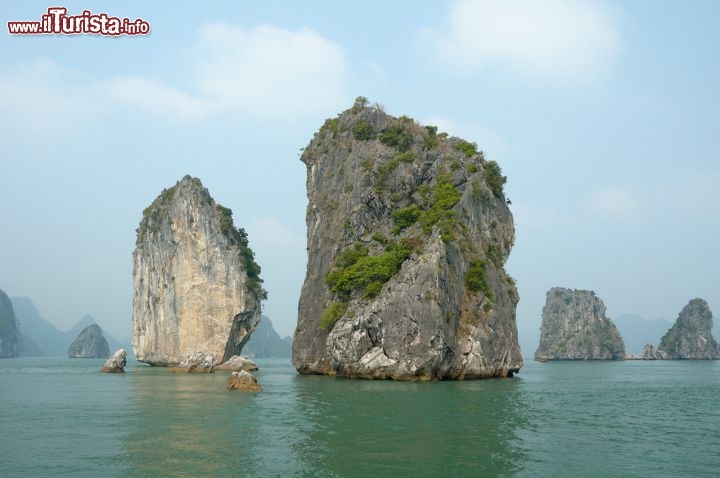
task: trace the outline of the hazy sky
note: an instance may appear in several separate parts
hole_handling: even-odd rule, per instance
[[[324,120],[349,107],[358,94],[382,104],[390,114],[407,115],[474,142],[503,167],[517,230],[516,244],[507,267],[519,286],[518,324],[522,334],[537,334],[546,290],[553,286],[593,289],[605,301],[610,317],[630,313],[673,320],[691,297],[703,297],[719,315],[720,179],[720,1],[617,1],[560,0],[424,2],[411,1],[161,2],[63,2],[71,15],[89,11],[150,22],[150,36],[14,36],[0,31],[0,287],[10,295],[30,296],[44,317],[66,330],[88,313],[117,338],[130,337],[132,251],[143,208],[185,174],[197,175],[217,201],[233,210],[237,224],[247,229],[270,295],[264,309],[282,336],[293,333],[305,264],[305,169],[298,155]],[[52,3],[29,1],[3,4],[1,21],[38,20]]]

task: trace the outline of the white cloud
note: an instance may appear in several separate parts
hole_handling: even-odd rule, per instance
[[[640,211],[640,203],[634,194],[626,190],[619,188],[613,187],[596,191],[590,194],[587,200],[587,204],[591,211],[607,216],[614,219],[624,219],[636,216]]]
[[[534,80],[541,79],[565,83],[596,78],[608,71],[619,49],[620,35],[616,26],[617,14],[601,2],[588,0],[459,0],[451,6],[448,29],[441,32],[429,30],[424,32],[433,46],[436,62],[461,74],[472,74],[492,68],[506,69],[517,74],[532,75]]]
[[[147,110],[156,115],[169,115],[181,119],[202,119],[213,113],[220,112],[224,108],[219,102],[197,98],[192,96],[187,93],[164,84],[161,81],[134,76],[117,77],[100,83],[100,87],[115,101],[137,108]]]
[[[50,60],[40,59],[8,68],[0,72],[0,102],[3,106],[0,115],[0,137],[15,138],[19,135],[57,137],[81,133],[88,122],[99,110],[93,91],[87,91],[83,86],[88,84],[88,79],[79,73],[65,68]]]
[[[101,82],[102,88],[116,101],[140,108],[153,114],[180,120],[199,119],[225,111],[246,113],[258,118],[287,118],[309,114],[333,112],[350,101],[345,88],[349,70],[345,54],[341,47],[311,30],[290,31],[270,25],[261,25],[254,28],[244,28],[224,23],[208,23],[199,28],[199,40],[189,55],[192,91],[183,91],[157,79],[134,76],[118,77]]]
[[[310,112],[323,112],[329,109],[333,110],[349,101],[344,85],[349,70],[344,53],[340,46],[307,29],[289,31],[270,25],[261,25],[251,29],[247,29],[223,23],[204,24],[200,29],[200,41],[194,52],[196,76],[199,90],[206,97],[216,99],[231,107],[261,115],[293,115]]]

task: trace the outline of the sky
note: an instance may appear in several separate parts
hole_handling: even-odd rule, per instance
[[[53,5],[31,0],[1,6],[0,68],[0,288],[11,296],[30,296],[44,317],[65,331],[87,313],[116,338],[129,338],[132,306],[132,252],[143,209],[187,173],[200,178],[217,202],[233,209],[236,225],[246,228],[270,296],[263,308],[281,335],[291,335],[297,319],[297,304],[305,270],[305,168],[298,156],[327,117],[335,116],[361,95],[383,105],[390,114],[407,116],[473,142],[502,167],[516,227],[516,243],[506,267],[520,288],[517,318],[520,335],[538,337],[545,292],[554,286],[593,290],[605,301],[609,318],[628,313],[673,320],[690,299],[701,296],[719,314],[720,152],[720,2],[653,0],[618,1],[550,0],[303,2],[98,2],[64,2],[70,15],[87,11],[149,22],[151,34],[113,37],[98,35],[9,35],[7,21],[38,20]]]

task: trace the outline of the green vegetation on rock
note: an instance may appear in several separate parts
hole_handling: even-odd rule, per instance
[[[485,270],[486,265],[484,261],[477,259],[471,259],[469,267],[465,275],[465,283],[468,289],[474,292],[481,292],[492,301],[494,298],[486,279]]]
[[[338,320],[344,315],[347,310],[348,306],[348,302],[332,302],[325,310],[320,320],[319,326],[321,330],[331,329]]]
[[[378,137],[379,141],[387,146],[394,147],[402,152],[408,150],[412,144],[413,138],[411,133],[407,131],[407,130],[403,124],[391,126],[379,134]]]
[[[442,239],[446,242],[454,240],[453,231],[458,222],[458,213],[452,209],[461,199],[460,193],[454,184],[453,184],[446,178],[438,178],[437,184],[433,187],[430,200],[430,207],[424,211],[419,218],[419,222],[425,233],[429,233],[437,223],[440,227]]]
[[[361,293],[364,298],[373,298],[379,293],[380,287],[398,272],[402,264],[412,253],[412,249],[402,241],[398,242],[388,241],[382,253],[374,256],[369,255],[367,248],[359,244],[355,244],[353,248],[343,251],[338,260],[335,267],[328,275],[326,280],[331,289],[341,300],[346,301],[350,299],[353,292]]]
[[[371,299],[377,296],[382,289],[383,285],[397,273],[402,265],[410,256],[413,250],[412,242],[403,240],[398,242],[391,241],[378,237],[384,244],[384,251],[378,255],[369,255],[368,248],[357,242],[350,248],[344,250],[339,256],[332,271],[326,276],[326,282],[337,299],[326,308],[320,320],[320,328],[324,330],[331,328],[343,315],[346,311],[351,297],[355,293],[366,299]]]
[[[412,204],[411,206],[403,208],[393,212],[392,215],[395,225],[393,229],[393,234],[397,234],[406,228],[414,225],[423,212],[416,204]]]
[[[366,120],[360,120],[356,122],[352,129],[352,132],[355,139],[359,141],[367,141],[375,138],[375,132],[372,127]]]
[[[248,279],[248,288],[258,293],[263,300],[267,299],[267,292],[262,286],[263,281],[260,276],[261,268],[255,260],[254,253],[250,247],[246,231],[242,228],[235,228],[232,216],[232,210],[220,205],[216,206],[221,218],[221,230],[224,235],[239,247],[239,253],[243,260],[245,266]]]
[[[507,180],[506,176],[502,175],[501,169],[497,162],[493,161],[487,161],[484,166],[484,170],[485,180],[496,197],[500,197],[503,192],[503,188]]]
[[[464,140],[460,140],[454,147],[455,149],[464,153],[465,157],[471,157],[479,154],[476,143],[472,143]]]

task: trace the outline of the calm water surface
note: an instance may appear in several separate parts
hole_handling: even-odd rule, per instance
[[[287,360],[258,360],[262,371],[255,373],[266,391],[252,395],[226,391],[227,372],[210,374],[178,374],[138,364],[129,365],[126,374],[99,374],[103,360],[52,358],[0,359],[0,477],[110,477],[343,476],[668,477],[720,477],[720,362],[614,362],[527,363],[517,378],[479,381],[419,383],[350,380],[297,375]]]

